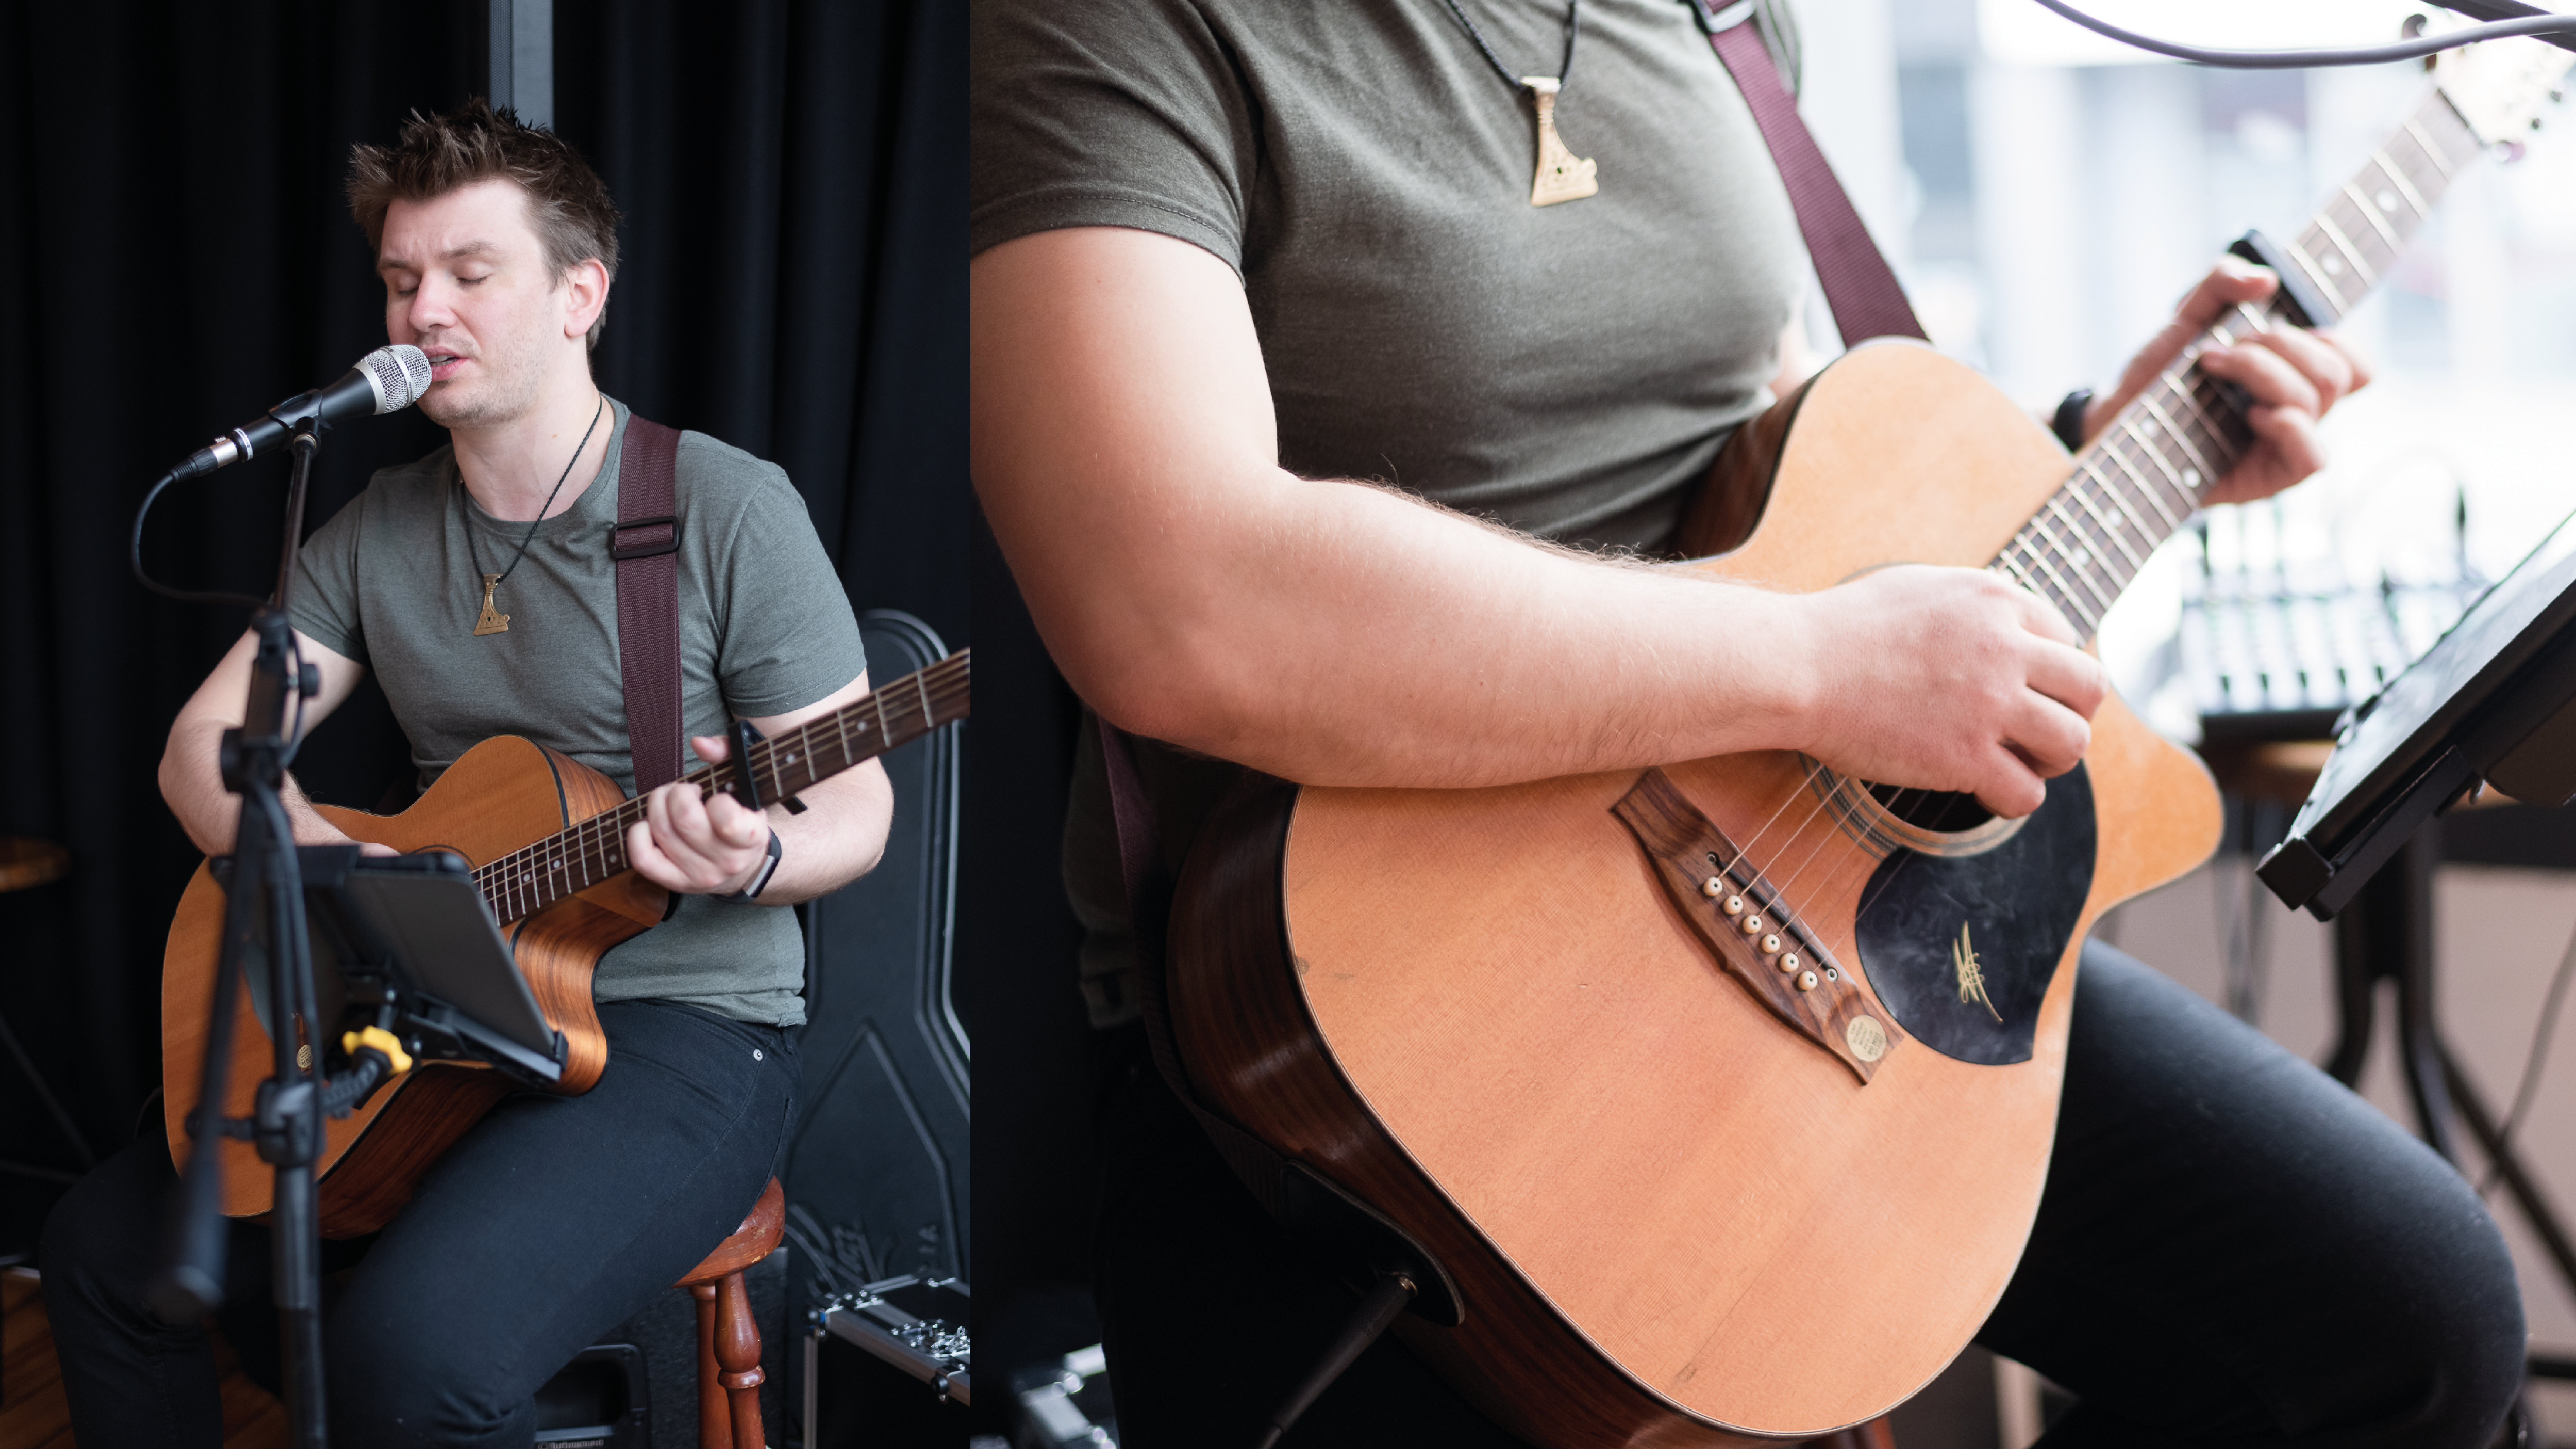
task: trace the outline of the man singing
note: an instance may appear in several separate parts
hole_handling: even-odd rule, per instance
[[[332,1434],[352,1446],[528,1444],[534,1391],[578,1351],[688,1271],[735,1228],[776,1167],[792,1110],[803,954],[790,904],[827,893],[873,867],[886,839],[892,793],[874,761],[803,792],[804,813],[757,812],[676,782],[656,790],[625,845],[636,872],[679,896],[669,920],[605,954],[593,983],[610,1051],[604,1075],[586,1095],[512,1095],[437,1163],[391,1226],[368,1242],[331,1248],[326,1267],[355,1260],[325,1324]],[[597,390],[589,367],[618,263],[617,212],[599,176],[561,139],[475,101],[438,118],[412,117],[392,147],[358,147],[347,187],[354,216],[376,250],[389,338],[424,350],[434,378],[419,407],[451,432],[449,447],[384,472],[305,545],[292,610],[298,646],[322,679],[305,719],[323,720],[373,668],[407,736],[423,788],[478,740],[506,732],[552,747],[634,789],[617,630],[617,566],[609,552],[629,410]],[[732,716],[772,735],[864,695],[867,681],[857,624],[797,495],[779,468],[690,432],[677,446],[676,491],[681,712],[699,755],[717,761]],[[142,1305],[173,1167],[157,1132],[139,1140],[64,1196],[44,1237],[45,1294],[77,1434],[85,1446],[218,1445],[222,1429],[212,1354],[196,1325],[163,1326]],[[218,737],[240,721],[254,647],[247,635],[217,666],[174,723],[160,773],[165,799],[202,850],[229,851],[239,804],[218,778]],[[267,1227],[234,1227],[224,1316],[247,1363],[273,1351],[255,1305],[266,1293]],[[289,782],[285,801],[299,844],[346,843]]]

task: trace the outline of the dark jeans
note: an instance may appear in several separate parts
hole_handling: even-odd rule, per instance
[[[2165,977],[2109,948],[2089,943],[2082,958],[2055,1155],[2031,1239],[2014,1279],[1977,1341],[2037,1369],[2082,1397],[2043,1439],[2044,1449],[2115,1445],[2295,1445],[2326,1449],[2485,1449],[2519,1387],[2525,1338],[2519,1288],[2499,1234],[2473,1191],[2447,1164],[2345,1088]],[[1104,1105],[1104,1188],[1097,1289],[1124,1442],[1141,1449],[1254,1444],[1265,1416],[1308,1369],[1355,1302],[1347,1289],[1288,1242],[1235,1180],[1147,1064],[1130,1054],[1115,1062]],[[1513,1446],[1391,1336],[1372,1347],[1285,1437],[1284,1446]]]
[[[589,1093],[568,1098],[528,1092],[509,1097],[438,1162],[392,1225],[366,1243],[325,1244],[325,1271],[356,1264],[328,1304],[324,1374],[334,1443],[376,1449],[415,1445],[530,1445],[535,1429],[533,1393],[574,1355],[694,1267],[737,1227],[776,1168],[792,1106],[797,1060],[788,1033],[665,1002],[616,1002],[599,1008],[609,1042],[608,1068]],[[85,1449],[221,1445],[221,1414],[210,1347],[199,1327],[163,1327],[139,1303],[155,1264],[159,1217],[176,1180],[157,1130],[82,1179],[52,1211],[41,1246],[43,1289],[78,1440]],[[233,1226],[223,1326],[248,1367],[275,1361],[266,1225]]]

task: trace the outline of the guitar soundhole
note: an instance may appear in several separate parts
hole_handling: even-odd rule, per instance
[[[1928,791],[1872,783],[1867,790],[1889,814],[1909,825],[1925,831],[1947,833],[1963,832],[1982,826],[1995,818],[1971,793]]]

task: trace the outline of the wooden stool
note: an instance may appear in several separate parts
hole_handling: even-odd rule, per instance
[[[738,1229],[675,1286],[688,1289],[696,1299],[699,1346],[699,1449],[767,1449],[757,1390],[766,1378],[760,1366],[761,1341],[744,1282],[743,1272],[775,1251],[783,1236],[783,1189],[774,1177]]]

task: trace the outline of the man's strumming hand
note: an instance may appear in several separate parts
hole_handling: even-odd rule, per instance
[[[2057,612],[2036,596],[1982,570],[1906,565],[1880,570],[1799,600],[1804,629],[1796,653],[1807,661],[1811,680],[1805,693],[1806,751],[1844,774],[1893,785],[1969,792],[2000,816],[2028,815],[2045,800],[2045,780],[2072,769],[2090,744],[2090,720],[2108,693],[2107,673]]]

